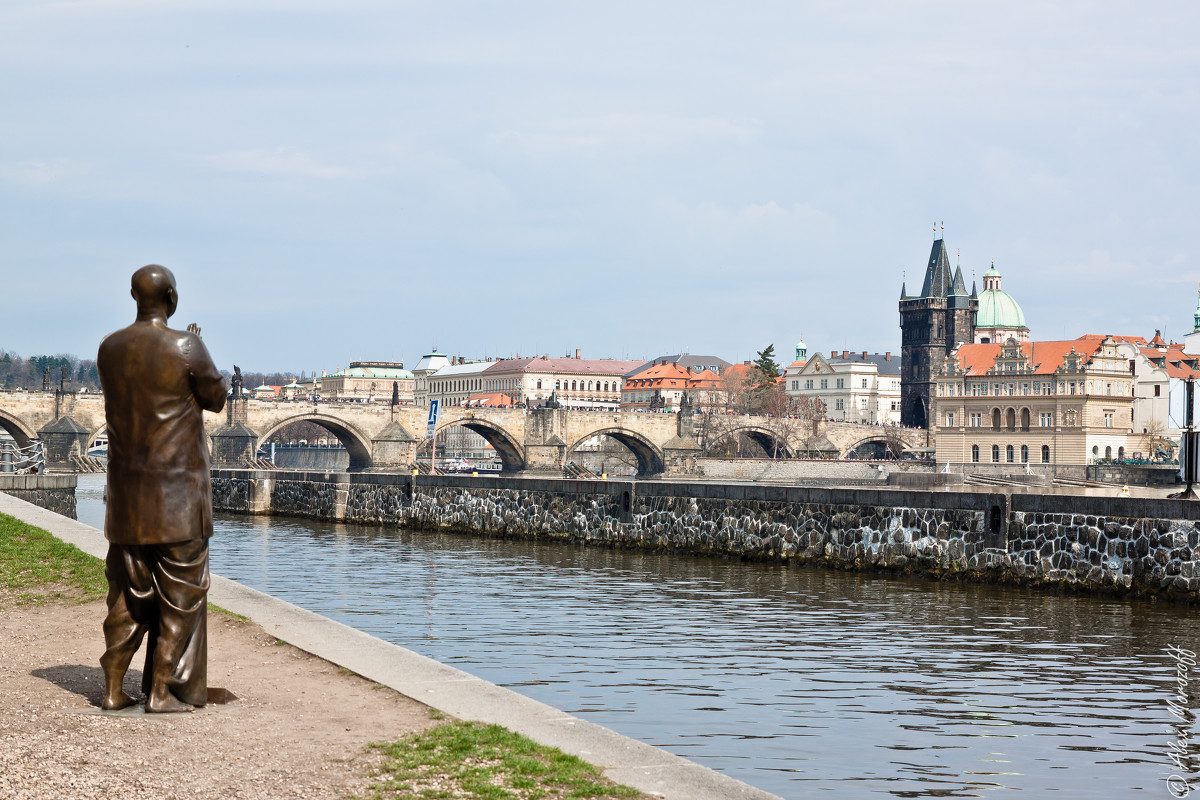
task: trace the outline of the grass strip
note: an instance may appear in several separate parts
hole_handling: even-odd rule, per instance
[[[369,800],[391,800],[395,798],[420,798],[427,800],[539,800],[543,798],[639,798],[645,796],[633,789],[612,783],[603,777],[597,767],[557,749],[541,745],[499,726],[474,722],[454,721],[387,743],[370,745],[383,754],[384,760],[379,769],[380,780],[370,786]]]
[[[103,562],[64,542],[47,532],[7,515],[0,514],[0,587],[10,601],[17,605],[40,605],[51,599],[87,602],[106,596],[107,591]]]

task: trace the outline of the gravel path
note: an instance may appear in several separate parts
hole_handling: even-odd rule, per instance
[[[162,798],[340,798],[364,789],[375,757],[363,748],[368,742],[392,739],[431,726],[426,707],[398,693],[339,670],[336,666],[276,641],[254,625],[209,613],[209,685],[227,688],[239,698],[234,703],[189,714],[120,717],[97,714],[103,683],[98,661],[103,649],[104,603],[52,603],[39,607],[14,607],[0,595],[0,799],[112,798],[158,800]],[[139,697],[140,669],[131,668],[125,690]],[[139,667],[145,656],[141,651],[132,663]]]

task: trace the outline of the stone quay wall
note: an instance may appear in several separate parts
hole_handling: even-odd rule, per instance
[[[214,507],[231,512],[291,515],[327,520],[461,532],[508,538],[551,539],[584,544],[823,565],[836,568],[924,575],[940,579],[1023,584],[1120,594],[1155,595],[1200,602],[1200,503],[1177,500],[863,488],[825,488],[640,481],[584,481],[559,479],[213,470]]]
[[[0,474],[0,491],[72,519],[76,519],[77,508],[75,491],[78,477],[74,474],[34,474],[30,475]]]

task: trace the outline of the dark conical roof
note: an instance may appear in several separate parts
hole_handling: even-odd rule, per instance
[[[956,268],[953,279],[953,284],[951,294],[958,296],[966,296],[967,294],[961,268],[961,266],[957,267]]]
[[[902,288],[900,300],[904,300],[909,299],[906,289],[906,282],[902,284]],[[1198,311],[1200,311],[1200,306],[1198,306]]]
[[[952,292],[953,282],[945,246],[943,239],[936,239],[933,244],[921,293],[921,297],[946,297]]]

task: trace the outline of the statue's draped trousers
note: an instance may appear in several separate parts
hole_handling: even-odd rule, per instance
[[[128,545],[110,544],[105,571],[109,584],[108,615],[103,625],[107,646],[101,665],[127,667],[145,635],[149,634],[142,690],[149,694],[156,664],[175,666],[169,676],[163,676],[172,694],[180,700],[195,706],[204,706],[207,700],[207,676],[206,599],[209,583],[207,538],[167,545]]]

